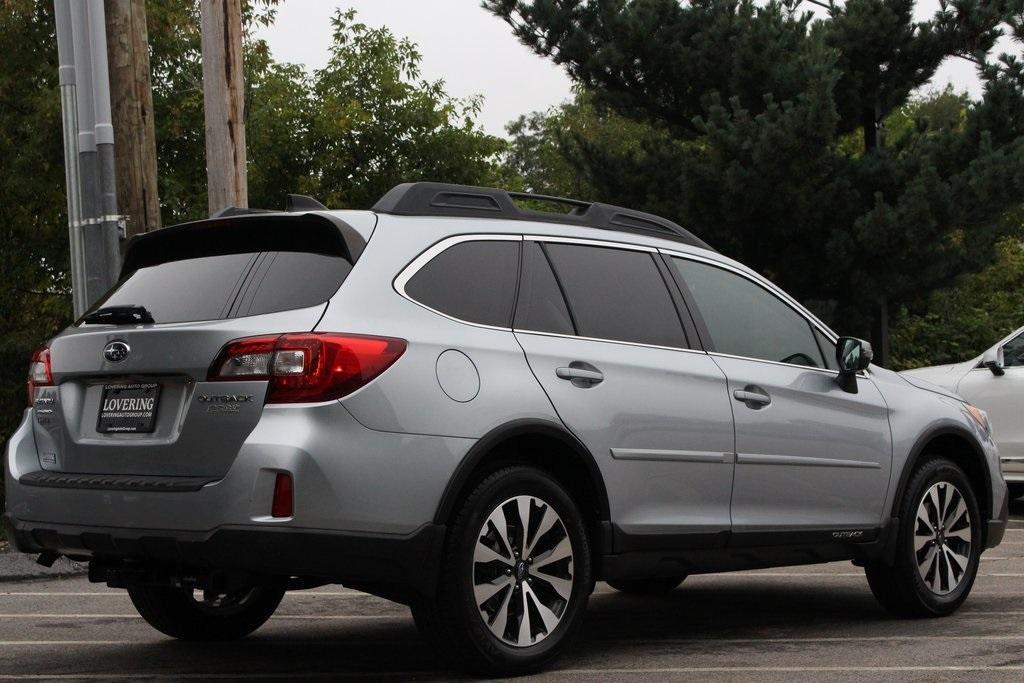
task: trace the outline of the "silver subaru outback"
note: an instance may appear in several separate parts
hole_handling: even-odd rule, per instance
[[[835,333],[773,284],[666,219],[618,207],[431,182],[396,186],[369,211],[330,211],[307,198],[293,197],[286,212],[227,210],[212,218],[135,237],[127,248],[120,282],[92,310],[34,354],[28,381],[30,405],[6,449],[6,529],[17,548],[50,563],[60,555],[89,562],[90,580],[126,589],[139,612],[156,630],[186,640],[242,638],[270,618],[285,592],[334,582],[408,604],[422,633],[455,665],[480,673],[516,675],[550,663],[577,630],[596,580],[628,593],[671,592],[690,574],[847,560],[864,567],[871,589],[885,608],[904,616],[947,616],[965,601],[975,579],[981,553],[1002,541],[1007,515],[1006,489],[985,413],[939,387],[871,365],[870,345]],[[566,205],[567,212],[538,211],[537,201]]]

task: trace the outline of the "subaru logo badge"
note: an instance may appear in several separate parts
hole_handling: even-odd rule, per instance
[[[104,348],[103,353],[105,360],[112,362],[120,362],[126,359],[130,350],[128,344],[122,341],[115,341],[108,343]]]

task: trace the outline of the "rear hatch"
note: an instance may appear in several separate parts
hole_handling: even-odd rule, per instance
[[[269,214],[202,221],[148,234],[129,245],[120,282],[86,315],[48,344],[53,386],[36,387],[34,396],[36,440],[43,470],[87,474],[221,477],[228,471],[241,446],[262,415],[267,381],[207,382],[210,366],[227,343],[243,337],[312,331],[353,266],[366,241],[338,218],[322,214]]]

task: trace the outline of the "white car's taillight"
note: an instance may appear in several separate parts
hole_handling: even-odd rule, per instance
[[[238,339],[226,344],[209,370],[209,381],[266,380],[270,382],[266,399],[268,403],[320,402],[337,399],[349,394],[370,382],[392,365],[406,351],[406,340],[396,338],[332,333],[293,333]]]
[[[51,386],[53,382],[50,358],[50,350],[46,347],[42,347],[33,353],[28,371],[27,384],[28,405],[32,406],[35,399],[35,391],[37,387],[46,386]]]

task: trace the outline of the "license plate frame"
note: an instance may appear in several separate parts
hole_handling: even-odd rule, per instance
[[[153,382],[124,382],[103,385],[97,420],[97,432],[103,434],[150,434],[155,431],[157,413],[159,408],[161,384]],[[109,401],[125,401],[122,403],[113,403]]]

